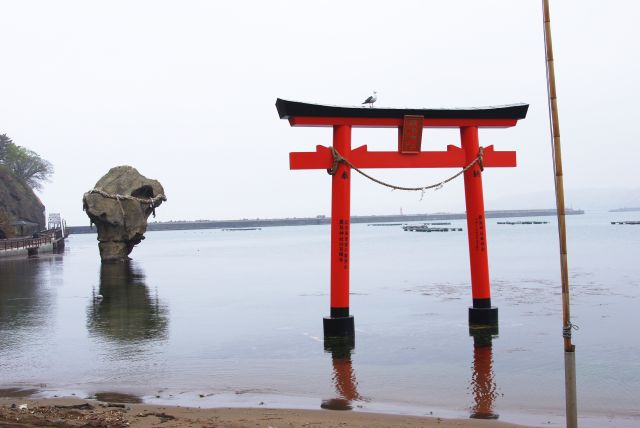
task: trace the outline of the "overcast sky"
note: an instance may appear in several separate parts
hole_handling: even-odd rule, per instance
[[[488,168],[484,174],[486,209],[497,207],[497,202],[524,193],[553,193],[541,7],[541,0],[299,1],[16,1],[0,0],[0,132],[52,162],[57,171],[39,194],[49,212],[59,212],[73,225],[89,223],[81,205],[82,194],[113,166],[130,165],[162,183],[169,201],[158,209],[158,220],[299,217],[330,213],[330,177],[322,170],[289,171],[288,152],[314,150],[316,145],[332,145],[330,128],[292,128],[277,116],[275,98],[355,106],[377,89],[379,107],[474,107],[522,102],[530,104],[529,115],[514,128],[480,131],[480,145],[518,151],[518,168]],[[639,3],[630,1],[551,0],[551,10],[566,188],[638,187],[640,148],[637,102],[640,84]],[[352,214],[416,213],[465,210],[462,179],[420,199],[419,193],[392,192],[354,174],[352,193]],[[410,170],[375,170],[369,173],[400,185],[417,186],[434,183],[456,172],[450,169]],[[365,144],[376,150],[395,150],[395,131],[354,129],[353,147]],[[422,149],[437,150],[459,142],[458,130],[425,130]],[[528,204],[552,206],[542,199]]]

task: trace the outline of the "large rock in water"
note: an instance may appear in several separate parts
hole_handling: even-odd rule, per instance
[[[157,180],[149,179],[143,176],[134,168],[130,166],[118,166],[113,168],[98,181],[92,190],[83,195],[83,207],[90,219],[97,227],[100,254],[102,261],[118,261],[129,260],[128,256],[136,245],[142,241],[147,227],[147,219],[151,213],[155,213],[155,208],[166,200],[163,187]]]

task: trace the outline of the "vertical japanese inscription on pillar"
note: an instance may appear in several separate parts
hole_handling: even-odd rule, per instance
[[[339,223],[338,255],[340,264],[345,270],[349,270],[349,220],[341,219],[340,218]]]
[[[421,142],[423,129],[424,117],[415,115],[405,115],[404,118],[402,130],[402,138],[400,142],[399,152],[403,154],[415,154],[421,152]]]
[[[483,215],[479,215],[475,220],[475,244],[476,250],[484,252],[486,249],[486,241],[485,237],[486,237],[484,220]]]

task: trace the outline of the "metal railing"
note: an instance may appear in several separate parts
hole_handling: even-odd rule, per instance
[[[52,242],[52,235],[43,235],[37,238],[22,238],[6,239],[0,240],[0,250],[17,250],[22,249],[37,248],[41,246]]]

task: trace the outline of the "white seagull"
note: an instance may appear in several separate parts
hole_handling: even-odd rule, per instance
[[[377,100],[377,92],[375,91],[373,91],[373,95],[369,96],[362,104],[369,104],[370,109],[373,105]]]

